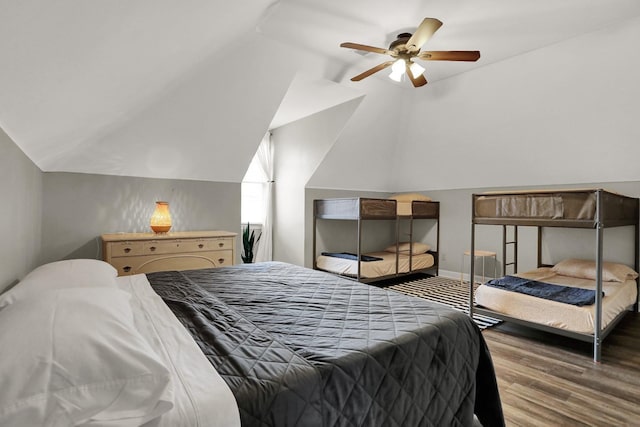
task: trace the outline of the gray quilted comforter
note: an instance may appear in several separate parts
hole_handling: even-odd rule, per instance
[[[355,282],[326,273],[283,263],[273,262],[241,265],[225,268],[147,274],[150,283],[190,332],[204,353],[231,388],[239,407],[243,426],[472,426],[474,411],[484,426],[504,426],[499,397],[490,355],[479,330],[469,317],[459,312],[421,299]]]

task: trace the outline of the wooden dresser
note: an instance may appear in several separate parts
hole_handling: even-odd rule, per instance
[[[103,260],[114,266],[118,271],[118,275],[128,275],[160,271],[211,268],[233,265],[235,258],[235,244],[237,233],[222,231],[196,231],[192,232],[173,232],[165,234],[145,233],[128,233],[102,234]]]

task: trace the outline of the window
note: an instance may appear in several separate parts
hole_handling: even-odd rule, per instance
[[[241,223],[261,224],[264,218],[264,188],[266,179],[259,163],[258,156],[255,154],[244,177],[241,186]]]

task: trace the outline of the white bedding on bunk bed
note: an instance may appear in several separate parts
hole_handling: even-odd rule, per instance
[[[592,334],[594,330],[595,318],[595,305],[585,306],[577,306],[558,302],[484,285],[480,285],[476,291],[475,300],[477,305],[520,319],[580,333]],[[623,282],[602,282],[602,288],[604,295],[602,302],[602,327],[606,326],[620,313],[635,303],[637,296],[637,285],[635,280],[627,280]],[[595,280],[560,275],[555,273],[552,268],[542,267],[531,271],[515,274],[515,276],[548,283],[587,289],[596,289],[596,284]]]
[[[363,278],[373,278],[396,274],[396,254],[391,252],[384,251],[368,253],[363,255],[378,257],[384,260],[376,261],[360,262],[361,272],[360,276]],[[322,255],[317,258],[317,268],[334,273],[342,275],[357,276],[358,270],[358,261]],[[428,253],[414,254],[411,258],[411,269],[410,266],[410,258],[408,254],[399,254],[398,261],[398,273],[404,273],[421,269],[428,268],[434,265],[434,256]]]

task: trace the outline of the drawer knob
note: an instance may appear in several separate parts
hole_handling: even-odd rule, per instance
[[[222,242],[218,243],[219,248],[220,247],[223,247],[225,245],[223,244],[225,243]]]
[[[123,270],[126,274],[127,273],[131,271],[131,267],[129,266],[125,266],[124,268],[123,266]]]
[[[204,246],[203,244],[199,244],[198,246],[201,250]]]
[[[125,254],[126,253],[129,253],[131,250],[131,248],[128,248],[128,247],[124,249]]]
[[[223,259],[225,258],[219,258],[218,261],[220,264],[223,264],[225,260]]]
[[[152,252],[156,250],[156,247],[155,246],[151,246],[149,249],[151,250],[149,251],[153,251]]]

